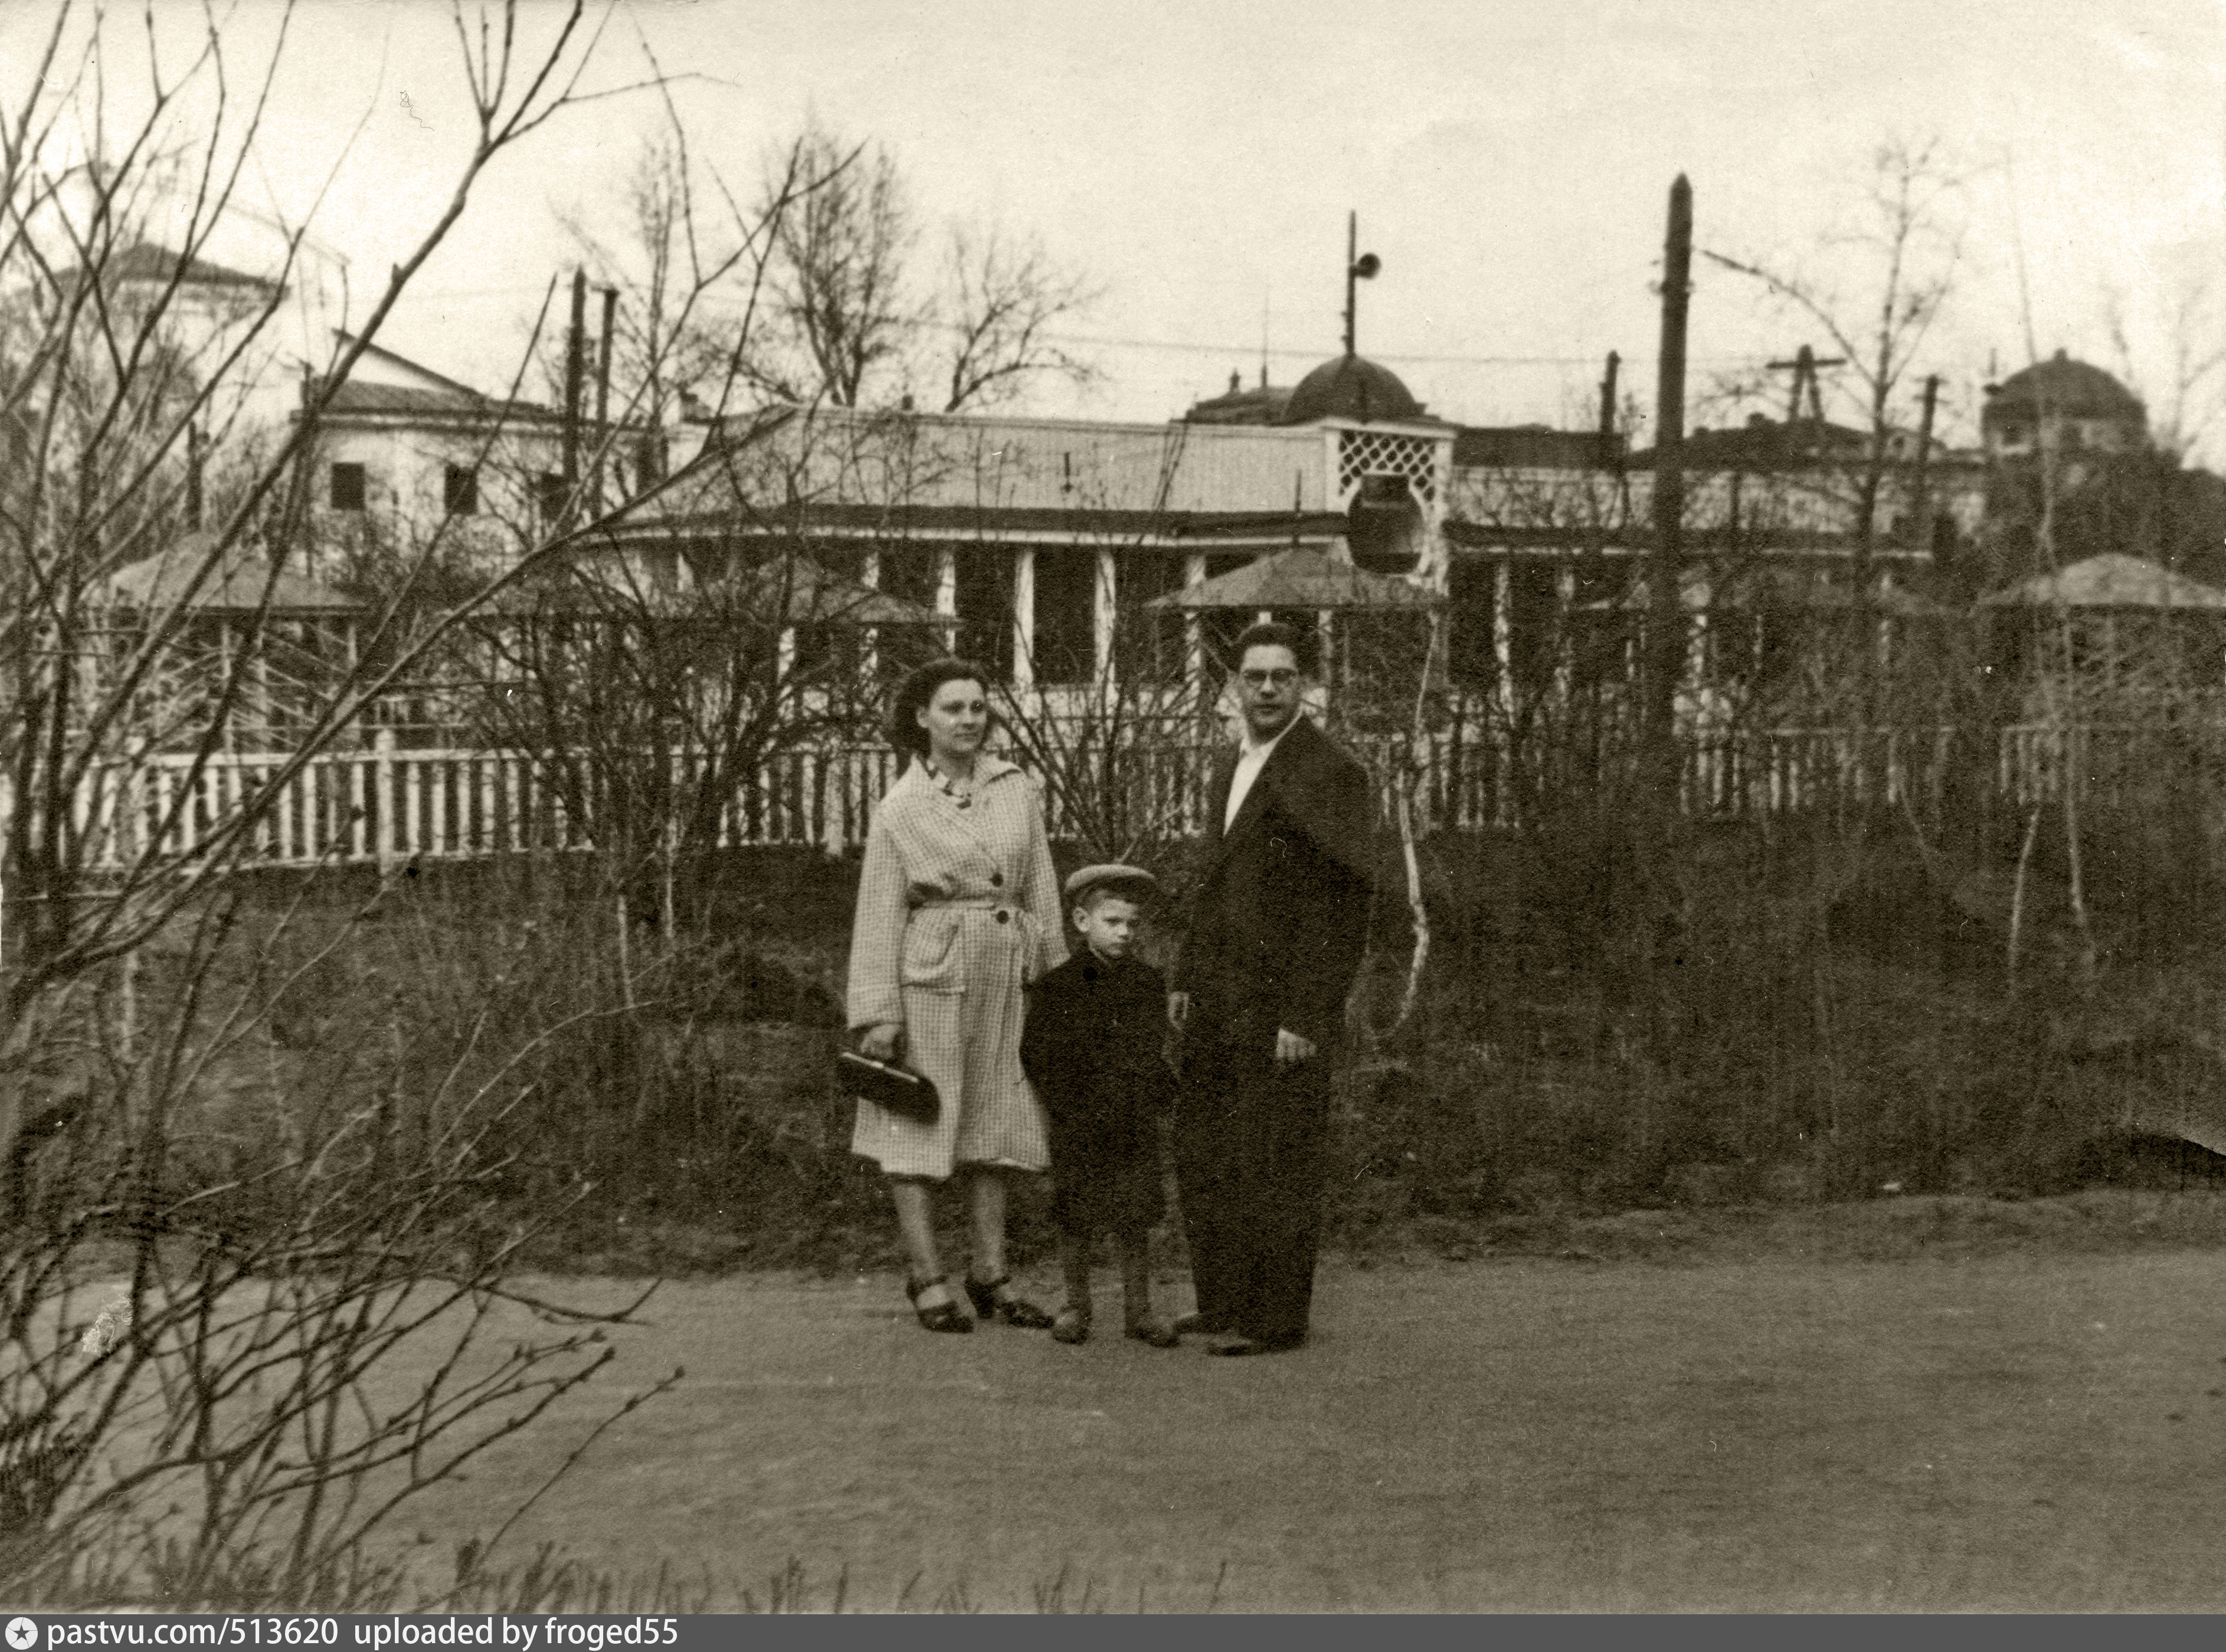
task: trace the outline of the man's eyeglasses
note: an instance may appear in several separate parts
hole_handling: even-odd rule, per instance
[[[1298,679],[1299,672],[1288,667],[1270,670],[1247,669],[1240,672],[1241,679],[1250,687],[1258,688],[1272,684],[1277,688],[1288,687]]]

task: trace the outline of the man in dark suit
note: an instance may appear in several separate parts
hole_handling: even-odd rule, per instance
[[[1372,797],[1364,769],[1301,715],[1302,638],[1290,626],[1262,623],[1237,639],[1243,739],[1218,760],[1209,793],[1207,857],[1170,986],[1169,1015],[1183,1035],[1183,1084],[1174,1124],[1177,1171],[1198,1306],[1177,1328],[1214,1334],[1212,1353],[1242,1356],[1296,1348],[1307,1334],[1318,1236],[1331,1071],[1343,1040],[1345,1004],[1364,952],[1371,902]]]

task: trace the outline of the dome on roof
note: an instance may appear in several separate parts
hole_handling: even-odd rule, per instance
[[[1422,407],[1396,374],[1384,367],[1351,353],[1324,363],[1307,373],[1292,391],[1277,423],[1285,425],[1304,424],[1334,416],[1364,422],[1419,420],[1427,416]]]
[[[2144,404],[2112,375],[2089,364],[2070,358],[2060,348],[2052,359],[2026,368],[1988,389],[1988,414],[2012,406],[2043,408],[2051,415],[2080,414],[2145,418]]]

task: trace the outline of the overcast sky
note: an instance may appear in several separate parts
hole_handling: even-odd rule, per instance
[[[697,156],[747,190],[766,149],[806,115],[894,150],[928,219],[994,219],[1043,240],[1105,290],[1072,331],[1105,376],[1087,395],[1048,389],[1029,403],[1041,412],[1161,420],[1262,364],[1287,383],[1337,348],[1346,209],[1384,270],[1361,294],[1360,350],[1392,364],[1435,412],[1471,423],[1586,420],[1605,352],[1623,353],[1626,385],[1651,400],[1665,192],[1680,170],[1694,182],[1699,244],[1863,290],[1870,261],[1843,233],[1860,226],[1873,151],[1888,137],[1932,142],[1967,182],[1952,207],[1968,224],[1956,297],[1928,360],[1946,376],[1951,416],[1968,422],[1984,380],[2026,359],[2060,348],[2122,372],[2109,314],[2125,315],[2137,386],[2159,410],[2171,396],[2173,314],[2191,281],[2220,274],[2226,238],[2226,10],[2218,0],[1599,0],[1059,5],[881,0],[629,0],[608,24],[595,77],[612,85],[644,73],[643,41],[666,68],[702,75],[674,93]],[[258,187],[296,211],[352,142],[315,227],[359,272],[382,272],[440,209],[466,138],[447,0],[309,0],[295,21]],[[397,346],[459,376],[494,382],[544,282],[569,263],[559,212],[610,219],[637,144],[665,117],[645,93],[573,111],[498,166],[392,329]],[[1692,305],[1695,384],[1823,338],[1730,272],[1700,266]],[[245,0],[230,26],[244,48],[264,38],[273,8]],[[2226,456],[2226,417],[2205,452]]]

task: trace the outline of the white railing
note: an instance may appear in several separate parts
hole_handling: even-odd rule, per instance
[[[146,754],[97,768],[80,787],[72,818],[91,867],[113,871],[153,857],[184,863],[223,848],[247,865],[276,867],[364,863],[388,870],[412,862],[472,859],[524,851],[586,849],[592,842],[550,766],[523,753],[447,749],[401,749],[383,732],[371,748],[318,753],[287,772],[288,753]],[[834,852],[862,841],[869,808],[894,777],[894,758],[883,748],[839,747],[783,753],[764,766],[747,787],[736,787],[721,810],[718,846],[811,846]],[[685,764],[676,764],[675,782],[690,779]]]
[[[2050,723],[2018,726],[2003,732],[1995,783],[1999,795],[2024,807],[2062,799],[2069,785],[2079,800],[2113,805],[2153,806],[2161,783],[2180,776],[2214,785],[2226,772],[2226,719],[2162,723]]]
[[[154,856],[181,862],[231,848],[220,840],[237,834],[243,863],[277,868],[354,863],[390,870],[407,864],[592,847],[550,764],[519,753],[401,748],[384,732],[371,748],[321,753],[287,772],[287,753],[146,754],[94,771],[79,791],[71,822],[94,869],[120,869]],[[1956,731],[1777,729],[1686,742],[1683,805],[1693,816],[1753,818],[1824,808],[1910,808],[1930,817],[1938,808]],[[897,759],[884,747],[841,746],[784,753],[731,792],[721,809],[718,847],[795,846],[836,853],[862,844],[872,806],[897,775]],[[1505,750],[1488,739],[1439,736],[1402,778],[1395,762],[1376,762],[1387,812],[1395,788],[1408,785],[1421,831],[1476,829],[1510,823],[1565,784],[1572,765],[1557,755],[1554,781],[1525,780]],[[2032,725],[2000,731],[1992,778],[1997,797],[2025,805],[2060,797],[2064,776],[2079,763],[2086,791],[2086,752],[2127,738],[2134,731]],[[1125,756],[1120,778],[1131,814],[1168,836],[1201,831],[1212,746],[1184,744]],[[1054,836],[1076,836],[1073,813],[1052,787],[1048,822]],[[684,762],[675,764],[676,790],[692,778]]]

